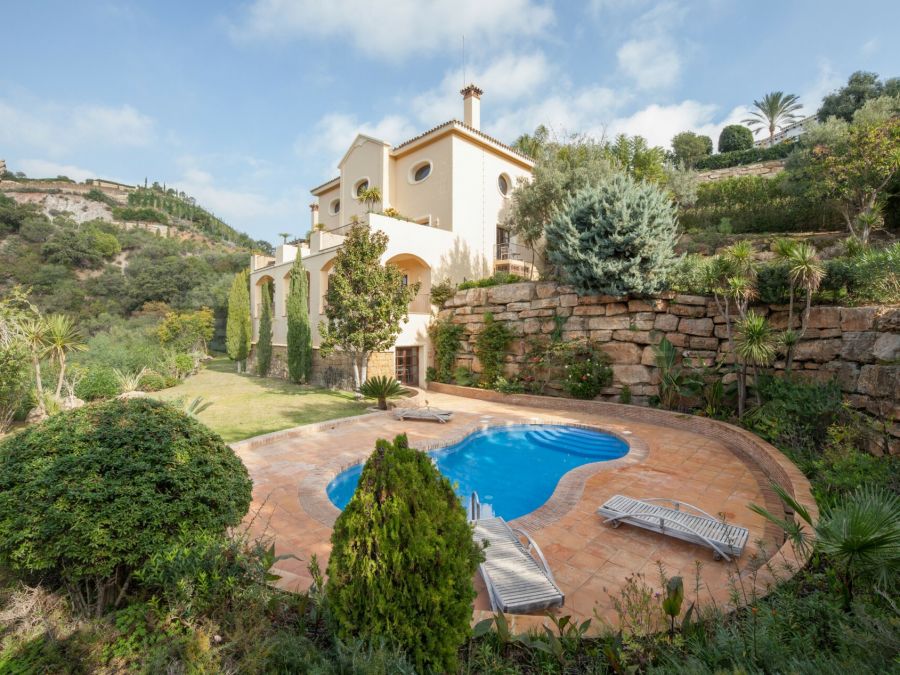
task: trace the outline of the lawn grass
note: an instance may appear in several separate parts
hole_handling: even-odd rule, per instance
[[[198,415],[198,419],[222,436],[226,442],[232,442],[271,432],[301,425],[360,414],[366,411],[367,404],[354,400],[353,394],[313,387],[296,385],[281,379],[261,378],[251,375],[237,375],[233,362],[225,358],[217,358],[208,362],[200,372],[174,387],[152,394],[154,398],[167,401],[183,397],[189,402],[199,395],[213,404]]]

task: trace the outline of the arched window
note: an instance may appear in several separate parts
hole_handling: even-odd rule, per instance
[[[359,198],[363,192],[369,188],[369,183],[368,179],[361,179],[356,185],[354,192],[355,196]]]
[[[335,199],[330,202],[329,208],[329,212],[331,215],[335,215],[339,213],[340,209],[340,199]]]
[[[505,174],[500,174],[498,177],[498,188],[500,192],[504,197],[508,196],[510,188],[510,182],[509,177]]]

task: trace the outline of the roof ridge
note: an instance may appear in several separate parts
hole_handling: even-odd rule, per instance
[[[480,136],[517,155],[531,162],[537,161],[532,157],[502,142],[486,133],[467,124],[457,119],[453,118],[413,137],[393,147],[392,150],[397,150],[443,128],[454,124],[459,126],[476,135]]]

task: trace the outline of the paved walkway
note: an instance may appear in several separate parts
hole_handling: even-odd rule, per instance
[[[700,603],[728,603],[735,565],[714,561],[710,550],[625,525],[615,530],[601,522],[594,510],[612,494],[620,493],[638,497],[674,497],[749,528],[751,537],[739,565],[745,569],[759,553],[771,555],[782,544],[777,530],[746,508],[751,501],[777,510],[760,468],[743,460],[719,442],[696,433],[602,415],[530,408],[427,392],[429,404],[457,412],[448,425],[413,421],[399,422],[384,412],[305,432],[302,436],[256,439],[234,445],[254,480],[252,530],[274,535],[277,553],[292,553],[301,559],[279,562],[280,586],[291,590],[307,588],[312,579],[305,568],[314,553],[325,571],[330,551],[331,523],[338,512],[325,498],[323,485],[342,468],[368,457],[376,440],[407,432],[412,445],[420,447],[463,436],[485,424],[546,421],[589,424],[635,439],[635,451],[623,460],[593,467],[575,481],[564,478],[552,499],[563,506],[519,519],[540,545],[567,599],[561,612],[582,619],[598,615],[608,622],[616,621],[612,596],[617,596],[629,577],[638,572],[658,591],[660,562],[669,576],[682,575],[688,601],[695,600],[694,581],[699,563],[702,582]],[[489,606],[480,578],[475,578],[479,594],[474,618],[478,619]],[[538,617],[518,617],[516,626],[521,629],[542,620]]]

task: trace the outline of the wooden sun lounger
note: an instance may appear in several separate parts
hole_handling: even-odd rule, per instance
[[[419,420],[437,421],[444,424],[452,419],[453,412],[444,410],[426,407],[420,408],[395,408],[394,413],[395,419],[402,420],[410,419]]]
[[[746,528],[729,524],[689,504],[669,499],[648,498],[640,500],[620,495],[614,495],[596,511],[616,528],[623,522],[669,536],[710,548],[714,551],[715,559],[731,560],[731,556],[740,557],[749,537],[749,532]],[[673,504],[674,508],[661,505],[659,503]]]
[[[488,541],[485,551],[486,560],[480,566],[480,572],[485,582],[493,612],[528,613],[564,605],[564,595],[557,585],[540,549],[527,533],[522,530],[511,528],[502,517],[492,517],[474,521],[474,537],[477,542]],[[522,541],[523,537],[527,542],[527,547]]]

